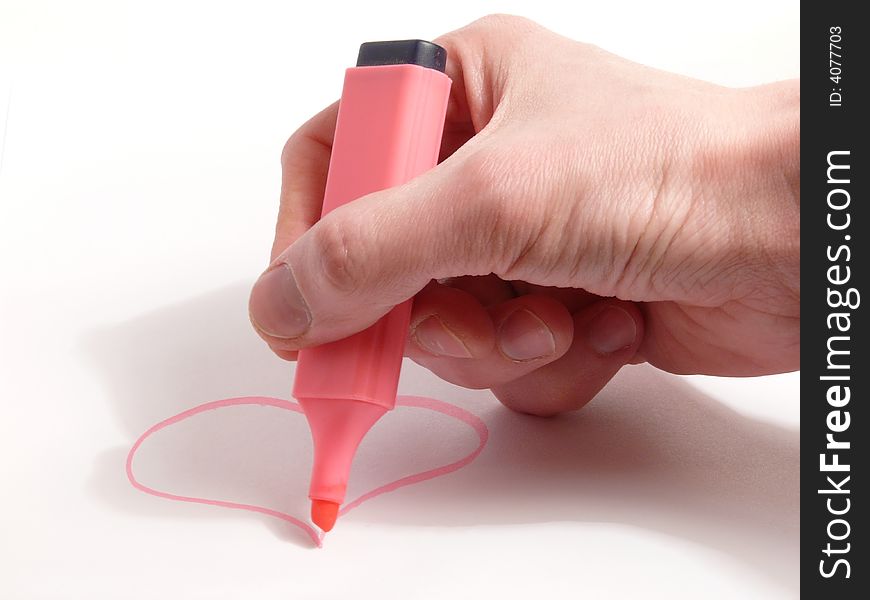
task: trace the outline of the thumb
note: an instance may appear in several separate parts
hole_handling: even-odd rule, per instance
[[[250,299],[250,318],[258,331],[274,349],[293,350],[342,338],[366,328],[396,305],[412,297],[434,278],[462,275],[486,274],[493,271],[492,251],[480,246],[489,220],[463,198],[473,198],[473,183],[463,183],[449,160],[405,185],[370,194],[331,211],[279,255],[255,284]]]

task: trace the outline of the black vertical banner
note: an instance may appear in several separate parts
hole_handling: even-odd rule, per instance
[[[865,598],[870,585],[867,524],[868,480],[867,456],[870,439],[867,404],[870,399],[870,363],[864,350],[870,342],[867,313],[867,239],[870,235],[868,142],[870,105],[864,80],[868,72],[867,52],[870,24],[857,16],[863,2],[802,2],[801,29],[801,160],[802,171],[801,273],[804,292],[802,297],[801,416],[801,594],[808,598]]]

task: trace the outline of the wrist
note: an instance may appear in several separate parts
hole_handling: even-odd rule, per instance
[[[754,118],[747,121],[753,125],[743,159],[748,169],[755,169],[754,175],[760,179],[766,179],[766,185],[781,201],[789,200],[798,208],[800,203],[800,93],[799,80],[789,80],[760,86],[746,90],[745,110],[753,112]]]
[[[735,290],[737,297],[776,297],[781,301],[787,297],[789,306],[799,306],[800,218],[800,107],[799,80],[793,80],[726,92],[719,128],[704,162],[708,165],[707,175],[714,181],[713,187],[717,192],[716,205],[723,223],[731,229],[731,249],[745,267],[742,289]]]
[[[786,303],[778,308],[787,309],[790,314],[799,314],[800,296],[800,95],[799,80],[790,80],[758,87],[752,91],[760,120],[754,143],[755,149],[756,179],[761,182],[756,202],[762,205],[757,233],[763,266],[769,268],[773,282],[781,293],[780,300]]]

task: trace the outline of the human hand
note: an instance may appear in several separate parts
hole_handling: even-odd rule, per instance
[[[314,117],[289,138],[283,152],[281,201],[271,264],[251,291],[250,312],[254,327],[278,355],[291,360],[298,349],[342,338],[367,327],[400,302],[415,297],[406,355],[445,379],[465,387],[490,388],[501,401],[514,409],[541,415],[579,408],[590,400],[625,363],[646,361],[670,372],[754,376],[799,368],[799,101],[797,81],[735,90],[654,70],[559,36],[523,18],[492,15],[434,41],[448,50],[447,72],[453,83],[439,166],[404,185],[374,193],[334,210],[319,221],[338,103]]]

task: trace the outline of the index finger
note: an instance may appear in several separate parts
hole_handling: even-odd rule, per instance
[[[302,125],[286,142],[281,155],[282,175],[279,211],[270,262],[314,224],[320,217],[339,105],[336,101]]]

